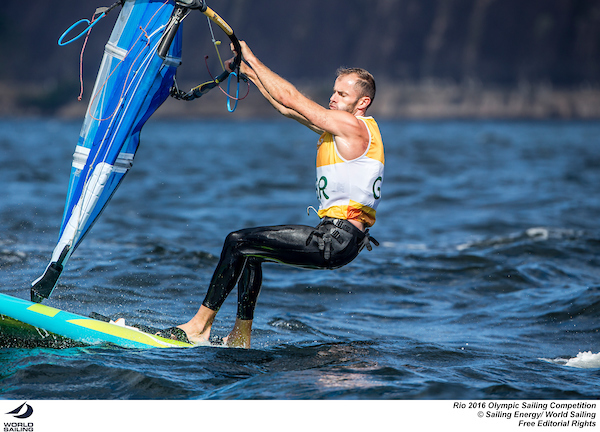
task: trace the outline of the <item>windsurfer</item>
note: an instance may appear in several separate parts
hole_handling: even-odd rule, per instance
[[[317,227],[290,225],[250,228],[230,233],[226,238],[220,259],[201,307],[190,321],[171,330],[184,331],[191,342],[206,342],[210,336],[211,327],[219,309],[230,292],[238,283],[238,303],[237,316],[233,329],[224,340],[227,345],[249,348],[254,311],[262,281],[262,262],[275,262],[315,269],[334,269],[350,263],[366,245],[370,251],[370,241],[377,242],[369,236],[368,228],[374,224],[377,205],[380,201],[384,167],[383,145],[378,126],[374,119],[364,115],[375,98],[375,83],[371,74],[362,68],[339,69],[328,108],[323,107],[301,94],[293,85],[272,71],[259,60],[245,43],[241,42],[243,61],[240,71],[254,83],[263,95],[280,113],[301,123],[320,135],[317,153],[317,193],[320,201],[319,216],[322,220]]]

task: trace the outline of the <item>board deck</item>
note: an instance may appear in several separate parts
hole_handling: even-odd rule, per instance
[[[136,328],[103,321],[65,311],[52,307],[0,293],[0,347],[49,347],[58,348],[110,344],[125,348],[174,348],[193,347],[193,344],[170,339],[144,332]]]

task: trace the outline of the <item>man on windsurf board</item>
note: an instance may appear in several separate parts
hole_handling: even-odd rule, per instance
[[[238,303],[237,316],[233,329],[224,340],[225,345],[250,348],[251,331],[256,303],[262,285],[262,262],[274,262],[314,269],[335,269],[350,263],[366,245],[370,251],[370,241],[377,242],[369,236],[368,230],[375,222],[376,210],[381,198],[381,189],[384,173],[384,148],[378,126],[374,119],[365,115],[375,96],[375,81],[370,73],[361,68],[339,69],[328,109],[321,106],[303,95],[290,83],[272,71],[259,60],[245,43],[241,42],[243,61],[240,71],[254,83],[263,95],[280,113],[301,123],[320,135],[317,148],[317,192],[320,204],[318,214],[321,220],[317,226],[289,225],[249,228],[230,233],[225,240],[220,259],[203,302],[195,316],[186,323],[163,332],[174,337],[186,337],[194,343],[208,342],[212,324],[225,299],[238,283]]]

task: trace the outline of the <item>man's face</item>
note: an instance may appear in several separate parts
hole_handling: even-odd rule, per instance
[[[333,110],[337,110],[346,111],[354,115],[360,97],[355,85],[358,77],[354,74],[346,74],[337,78],[334,85],[334,90],[332,96],[330,97],[329,108]]]

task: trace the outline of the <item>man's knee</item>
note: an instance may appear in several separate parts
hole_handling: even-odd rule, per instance
[[[237,231],[229,233],[226,238],[224,242],[224,249],[226,249],[235,250],[241,242],[244,236],[243,235],[243,230],[239,231]]]

